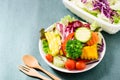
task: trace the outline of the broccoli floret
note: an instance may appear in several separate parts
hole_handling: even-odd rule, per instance
[[[79,40],[68,40],[67,44],[66,45],[66,52],[67,52],[66,56],[69,58],[75,59],[79,58],[82,53],[82,49],[83,45]]]

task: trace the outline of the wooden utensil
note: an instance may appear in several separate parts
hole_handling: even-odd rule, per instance
[[[30,76],[37,77],[43,80],[52,80],[50,79],[45,77],[39,74],[35,69],[22,65],[20,65],[19,67],[19,71],[20,70],[26,74]]]
[[[38,69],[42,71],[55,80],[62,80],[60,78],[47,71],[39,65],[37,59],[34,57],[30,55],[24,55],[23,57],[23,61],[27,66]]]

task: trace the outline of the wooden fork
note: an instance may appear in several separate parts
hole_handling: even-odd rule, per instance
[[[19,67],[19,71],[20,70],[26,74],[30,76],[36,77],[41,79],[44,80],[52,80],[41,75],[34,69],[24,65],[20,65]]]

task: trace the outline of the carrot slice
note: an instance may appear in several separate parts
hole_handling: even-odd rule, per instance
[[[65,39],[62,44],[62,50],[64,54],[65,56],[66,54],[66,45],[67,41],[73,38],[74,34],[74,32],[72,33],[70,33]]]
[[[90,46],[94,44],[98,43],[99,39],[98,34],[97,32],[92,32],[92,34],[91,38],[87,43],[88,46]]]

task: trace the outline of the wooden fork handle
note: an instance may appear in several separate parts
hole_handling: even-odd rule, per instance
[[[38,69],[40,69],[42,71],[55,80],[62,80],[60,78],[56,76],[44,69],[39,66],[38,65]]]

